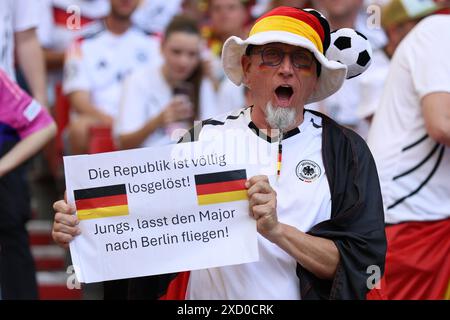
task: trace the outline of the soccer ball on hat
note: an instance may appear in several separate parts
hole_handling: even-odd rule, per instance
[[[355,77],[363,73],[370,66],[372,58],[372,49],[369,41],[363,34],[355,30],[348,28],[343,28],[333,31],[331,34],[330,45],[326,52],[326,56],[329,60],[333,60],[341,63],[347,66],[348,70],[347,75],[347,79]]]

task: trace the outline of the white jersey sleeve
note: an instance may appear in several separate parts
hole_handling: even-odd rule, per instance
[[[415,41],[409,41],[411,52],[415,52],[415,55],[409,63],[411,69],[414,86],[420,98],[422,98],[428,94],[435,92],[450,92],[450,60],[447,53],[450,52],[450,39],[443,40],[441,30],[448,28],[448,17],[444,15],[438,15],[430,19],[426,19],[421,22],[421,27],[417,28],[419,32],[414,33]],[[437,63],[427,63],[432,61]]]
[[[143,77],[141,72],[135,72],[128,77],[125,81],[120,105],[120,112],[115,127],[115,134],[118,135],[130,133],[142,128],[149,119],[149,115],[147,115],[146,107],[147,99],[146,89],[147,89],[143,83],[147,83]]]
[[[37,33],[40,44],[45,48],[50,48],[52,45],[54,40],[53,38],[54,28],[55,28],[52,10],[52,5],[50,0],[39,0],[39,13],[40,17],[39,22],[37,29]]]
[[[14,32],[19,32],[27,30],[33,28],[37,28],[39,21],[39,1],[33,0],[15,0],[14,5],[13,22],[14,20]]]

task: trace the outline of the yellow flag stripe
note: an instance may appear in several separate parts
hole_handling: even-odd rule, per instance
[[[122,216],[127,215],[129,214],[128,209],[128,205],[122,205],[118,206],[113,206],[100,208],[80,210],[76,212],[79,219],[80,220],[94,219],[118,216]]]
[[[199,195],[198,198],[198,204],[200,205],[204,205],[217,203],[228,202],[243,200],[247,200],[248,199],[247,194],[247,190],[238,190],[240,191],[235,191],[218,193],[205,195]]]
[[[262,19],[254,25],[250,32],[250,36],[261,32],[272,31],[277,30],[289,32],[306,38],[312,42],[321,53],[323,53],[323,48],[322,41],[318,33],[307,23],[291,17],[274,15]]]
[[[447,291],[444,297],[444,300],[450,300],[450,280],[447,288]]]

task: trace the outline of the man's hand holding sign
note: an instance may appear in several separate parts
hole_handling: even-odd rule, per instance
[[[248,262],[257,260],[256,232],[255,223],[248,215],[248,197],[245,185],[247,178],[246,169],[240,169],[229,160],[234,155],[224,153],[219,157],[217,152],[199,152],[191,154],[192,145],[182,144],[160,148],[142,149],[97,155],[65,157],[65,166],[68,203],[75,203],[76,215],[72,215],[74,208],[63,201],[55,203],[56,213],[53,234],[55,240],[64,245],[70,244],[74,268],[80,281],[93,282],[173,272]],[[239,247],[239,255],[233,252]],[[73,238],[81,232],[82,237]],[[175,158],[181,153],[184,158]],[[211,161],[215,158],[221,161]]]

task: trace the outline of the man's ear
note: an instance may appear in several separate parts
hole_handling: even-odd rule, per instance
[[[314,90],[313,88],[314,91],[318,88],[319,84],[319,77],[316,76],[316,81],[314,85]]]
[[[247,77],[251,64],[251,60],[249,56],[245,55],[244,54],[241,58],[241,64],[243,72],[243,79],[242,81],[245,86],[249,88],[248,77]]]

